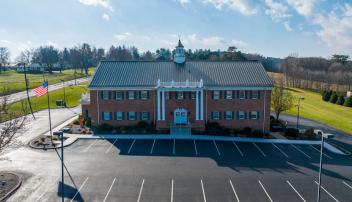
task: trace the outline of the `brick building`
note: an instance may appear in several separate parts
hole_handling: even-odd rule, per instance
[[[98,67],[89,85],[90,93],[82,98],[82,114],[91,117],[92,124],[96,126],[106,123],[112,125],[135,125],[141,121],[155,123],[157,130],[172,129],[180,126],[204,131],[206,122],[217,122],[221,125],[231,128],[236,128],[240,129],[246,127],[265,131],[269,130],[270,114],[270,97],[273,84],[260,62],[254,61],[186,61],[183,46],[179,40],[173,61],[102,61]]]

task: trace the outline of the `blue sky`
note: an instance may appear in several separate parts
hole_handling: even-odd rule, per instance
[[[231,45],[235,45],[244,52],[258,53],[266,56],[285,57],[291,54],[297,54],[301,56],[319,56],[328,57],[335,53],[352,55],[352,1],[348,0],[0,0],[0,46],[5,46],[9,48],[14,58],[22,50],[37,47],[41,45],[53,45],[58,48],[69,47],[85,42],[91,43],[98,47],[108,48],[111,44],[118,45],[137,46],[141,51],[157,49],[161,47],[172,48],[176,45],[179,34],[186,48],[209,48],[213,50],[224,49]]]

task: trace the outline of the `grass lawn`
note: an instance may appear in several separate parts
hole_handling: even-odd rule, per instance
[[[5,94],[2,91],[3,87],[6,87],[9,91],[9,93],[13,93],[23,91],[25,90],[24,73],[18,73],[14,70],[9,70],[11,71],[5,71],[0,74],[0,96]],[[54,74],[45,73],[44,76],[48,79],[50,84],[53,84],[61,82],[61,80],[66,80],[64,81],[72,80],[75,78],[73,69],[68,69],[70,70],[65,70],[61,73],[52,73]],[[42,84],[43,80],[43,74],[29,74],[28,72],[27,77],[29,81],[29,85],[31,89],[36,87]],[[80,74],[80,70],[77,70],[76,78],[80,78],[85,76],[85,74]],[[90,68],[89,73],[91,76],[94,72],[94,68]]]
[[[66,100],[67,107],[74,107],[78,105],[80,101],[81,95],[89,91],[88,90],[87,86],[86,88],[87,82],[84,82],[76,86],[68,87],[65,88]],[[31,100],[33,111],[37,111],[45,109],[47,109],[47,95],[45,95],[41,97],[32,97]],[[63,100],[63,89],[58,89],[60,90],[51,91],[49,97],[50,95],[50,107],[53,108],[62,108],[57,106],[56,105],[55,100]],[[22,109],[22,102],[16,102],[9,105],[9,112],[14,112],[18,116],[24,115]],[[27,100],[24,100],[23,103],[27,104]],[[30,113],[29,108],[27,114]]]
[[[300,116],[303,117],[318,121],[325,124],[345,132],[352,134],[352,108],[342,106],[323,101],[320,93],[315,92],[307,90],[300,89],[294,88],[287,88],[292,93],[294,97],[304,97],[305,99],[301,101],[300,110]],[[293,108],[286,112],[287,113],[293,115],[297,115],[297,107],[293,107]]]

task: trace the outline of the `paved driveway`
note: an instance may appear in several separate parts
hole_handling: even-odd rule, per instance
[[[65,148],[65,161],[69,172],[65,178],[65,191],[66,201],[202,201],[315,201],[317,190],[317,174],[319,159],[319,147],[310,145],[292,145],[236,142],[228,141],[172,140],[149,140],[119,139],[101,140],[79,140],[70,147]],[[42,164],[41,171],[47,169],[46,175],[30,177],[20,190],[8,201],[59,201],[60,164],[58,160],[54,163],[49,161],[56,157],[54,151],[36,151],[29,152],[33,160],[28,162]],[[352,174],[351,170],[352,160],[350,156],[343,156],[324,151],[324,165],[322,201],[349,201],[352,197]],[[26,151],[22,151],[16,155],[25,155]],[[25,162],[12,162],[18,166]],[[49,163],[54,166],[45,167]],[[29,168],[35,170],[35,166]]]

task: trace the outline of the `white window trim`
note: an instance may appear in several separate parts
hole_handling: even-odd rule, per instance
[[[133,91],[128,91],[127,95],[128,93],[128,100],[129,100],[135,100],[135,93],[137,92]],[[131,98],[130,96],[132,93],[133,95],[132,99]]]
[[[184,99],[184,92],[180,91],[175,94],[178,95],[176,97],[177,100],[183,100]],[[182,95],[179,97],[179,95]],[[181,98],[180,98],[181,97]]]
[[[253,120],[257,120],[258,118],[258,112],[256,111],[251,111],[250,115],[250,119]],[[252,117],[253,114],[251,113],[255,112],[255,118]]]
[[[125,92],[121,91],[116,91],[115,94],[116,92],[115,99],[118,100],[123,100],[123,96],[124,98],[123,93]],[[121,93],[121,97],[119,99],[118,96],[117,97],[118,93]]]
[[[227,111],[223,112],[225,113],[225,120],[233,120],[233,112],[231,111]],[[231,118],[228,118],[227,115],[228,112],[232,113],[231,114]]]
[[[111,116],[110,112],[103,112],[103,120],[106,121],[110,121],[111,119],[111,118],[110,114]],[[106,118],[106,113],[108,116],[107,120]]]
[[[233,98],[233,92],[231,91],[225,91],[227,101],[228,100],[232,100]],[[227,94],[230,93],[230,96]]]
[[[109,91],[102,91],[102,99],[105,100],[109,100]],[[108,97],[105,97],[106,96]]]
[[[251,94],[251,99],[258,99],[258,91],[252,91]],[[255,96],[256,97],[253,96],[254,94]]]
[[[244,100],[242,99],[246,99],[246,91],[241,90],[240,92],[239,90],[239,99]],[[243,93],[243,97],[242,98],[241,93]]]
[[[123,112],[116,112],[115,115],[117,117],[115,117],[117,121],[119,121],[123,120]],[[121,113],[121,119],[119,119],[118,120],[117,113]]]
[[[238,111],[238,119],[241,120],[245,120],[245,112],[243,111]],[[243,117],[241,119],[240,113],[242,112],[243,113]]]
[[[211,117],[213,121],[214,120],[220,120],[220,112],[218,111],[213,111],[211,115],[213,116]],[[214,118],[215,116],[214,115],[216,112],[218,116],[216,117],[218,118]]]
[[[142,113],[141,118],[141,120],[145,121],[149,121],[150,117],[150,113],[148,112],[140,112]],[[144,119],[143,114],[147,114],[147,119]]]
[[[139,99],[144,100],[148,100],[148,91],[141,91],[141,98]],[[144,98],[143,99],[143,94],[144,92],[146,97]]]
[[[216,90],[214,91],[213,92],[213,99],[216,100],[220,100],[220,93],[221,95],[220,91]],[[217,96],[214,95],[217,93]]]
[[[128,120],[133,121],[137,120],[137,117],[136,112],[128,112]],[[134,114],[134,119],[130,119],[130,114]]]

